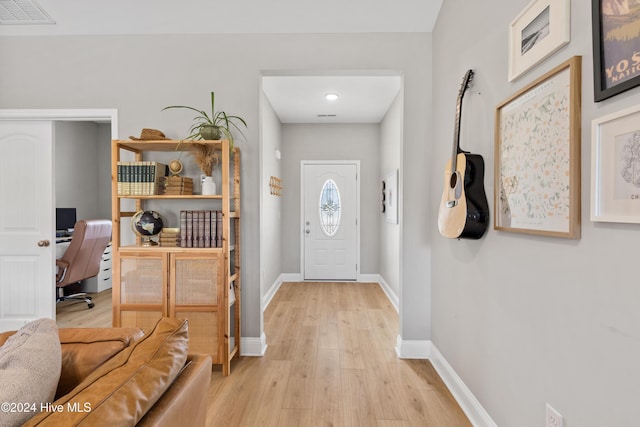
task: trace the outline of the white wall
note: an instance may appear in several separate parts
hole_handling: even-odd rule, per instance
[[[111,189],[110,148],[110,130],[108,125],[101,125],[91,122],[55,122],[54,130],[55,136],[54,168],[55,176],[56,206],[77,208],[77,220],[83,219],[111,218],[111,210],[110,193]]]
[[[545,424],[545,403],[549,401],[564,417],[566,427],[638,426],[640,338],[640,290],[635,269],[640,231],[637,225],[594,223],[589,220],[590,186],[590,123],[592,119],[640,102],[639,88],[597,104],[593,102],[593,79],[591,33],[591,0],[571,0],[571,43],[512,84],[508,82],[508,25],[528,4],[529,0],[502,1],[494,0],[469,1],[449,0],[444,2],[433,36],[433,155],[428,164],[431,168],[431,200],[437,200],[441,193],[441,174],[451,149],[456,97],[464,73],[471,67],[476,71],[474,83],[464,100],[462,148],[484,156],[486,166],[485,185],[489,201],[494,200],[493,160],[495,107],[525,85],[574,55],[582,55],[582,238],[576,241],[490,230],[480,241],[448,240],[437,234],[437,202],[429,210],[429,222],[433,239],[432,281],[433,289],[433,341],[499,426],[537,427]]]
[[[360,226],[361,244],[360,274],[378,273],[378,242],[377,221],[379,214],[379,186],[378,173],[379,151],[379,124],[284,124],[283,129],[283,184],[285,188],[283,198],[283,245],[286,249],[284,253],[283,268],[285,273],[300,273],[300,245],[302,229],[300,207],[301,176],[300,161],[305,160],[360,160],[360,213],[361,219]]]
[[[100,188],[98,196],[98,209],[103,218],[110,219],[111,217],[111,141],[113,138],[111,132],[111,124],[101,123],[97,125],[98,140],[100,141],[98,144],[98,184]]]
[[[430,126],[431,106],[431,34],[398,33],[394,34],[364,34],[152,35],[35,37],[0,37],[0,94],[0,108],[118,108],[119,136],[138,135],[143,127],[158,128],[173,138],[185,137],[193,115],[187,111],[161,111],[163,107],[177,104],[208,108],[209,92],[215,90],[217,107],[245,118],[249,124],[247,143],[242,143],[242,195],[243,337],[261,337],[261,310],[259,206],[260,195],[259,154],[260,74],[264,70],[393,70],[403,75],[405,88],[403,157],[407,159],[401,168],[411,182],[405,184],[405,212],[402,252],[409,254],[401,265],[403,297],[407,302],[401,312],[401,335],[407,339],[427,340],[430,336],[429,291],[429,230],[425,221],[429,203],[422,195],[429,177],[424,167]]]
[[[261,130],[262,134],[261,191],[262,204],[261,209],[261,249],[262,271],[261,275],[263,288],[262,295],[276,282],[282,272],[282,264],[283,248],[282,241],[282,212],[283,208],[282,197],[271,194],[269,185],[271,176],[282,178],[282,160],[276,157],[276,150],[282,157],[282,139],[281,130],[282,126],[269,101],[263,92],[261,98]]]
[[[400,162],[402,143],[403,94],[401,90],[380,124],[380,148],[379,181],[384,180],[390,174],[400,169]],[[379,223],[380,242],[379,247],[379,273],[395,294],[399,295],[400,277],[400,226],[386,221],[385,214],[379,214]]]

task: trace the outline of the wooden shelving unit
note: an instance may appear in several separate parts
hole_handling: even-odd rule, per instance
[[[133,152],[136,161],[152,160],[155,152],[187,151],[190,141],[146,141],[112,140],[112,151],[113,291],[113,326],[141,327],[147,331],[163,316],[189,319],[189,352],[211,355],[214,364],[222,365],[223,376],[230,374],[230,361],[240,353],[241,286],[240,281],[240,153],[237,147],[230,151],[228,141],[197,141],[197,143],[212,144],[220,153],[220,167],[222,178],[220,195],[118,195],[117,180],[117,164],[124,152]],[[138,211],[145,210],[145,204],[150,200],[159,201],[171,199],[181,201],[180,209],[200,209],[203,203],[211,210],[223,210],[222,227],[223,236],[221,248],[189,248],[158,246],[142,247],[138,237],[136,245],[121,245],[122,234],[129,229],[130,218]],[[135,210],[126,210],[121,207],[126,199],[135,200]]]

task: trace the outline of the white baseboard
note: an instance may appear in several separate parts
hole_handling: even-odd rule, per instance
[[[394,307],[399,314],[399,297],[391,288],[381,275],[377,275],[377,281],[391,303]]]
[[[377,283],[379,282],[380,276],[379,274],[359,274],[357,278],[357,282],[370,283],[370,282]]]
[[[397,356],[401,359],[427,359],[430,357],[431,343],[429,340],[403,340],[401,336],[397,335],[396,352]]]
[[[497,427],[497,425],[480,403],[440,352],[432,342],[430,342],[430,354],[429,359],[441,378],[452,394],[461,408],[463,410],[474,427]]]
[[[299,273],[282,273],[279,277],[278,279],[282,282],[299,282],[303,281],[302,275]]]
[[[263,297],[263,306],[262,308],[264,312],[277,292],[281,285],[285,282],[298,282],[302,281],[301,275],[298,273],[284,273],[280,275],[265,294]]]
[[[262,333],[261,337],[257,338],[253,337],[241,337],[241,356],[251,356],[260,357],[264,356],[267,348],[266,339],[266,334]]]
[[[397,336],[397,340],[396,351],[400,359],[429,359],[439,375],[463,411],[474,427],[497,427],[497,425],[470,390],[436,347],[430,340],[421,341],[403,340],[401,336]]]

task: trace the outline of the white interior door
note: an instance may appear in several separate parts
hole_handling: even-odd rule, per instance
[[[44,317],[55,318],[54,259],[55,240],[53,219],[54,193],[53,170],[53,123],[49,121],[0,121],[0,157],[3,161],[0,170],[0,331],[17,329],[29,321]]]
[[[303,226],[303,276],[305,280],[356,280],[358,273],[358,185],[357,181],[358,167],[357,163],[334,163],[312,164],[302,162],[303,180],[303,210],[302,214]]]

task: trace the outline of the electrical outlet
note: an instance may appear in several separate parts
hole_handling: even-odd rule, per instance
[[[563,419],[561,414],[560,414],[552,407],[547,403],[546,406],[546,427],[563,427]]]

